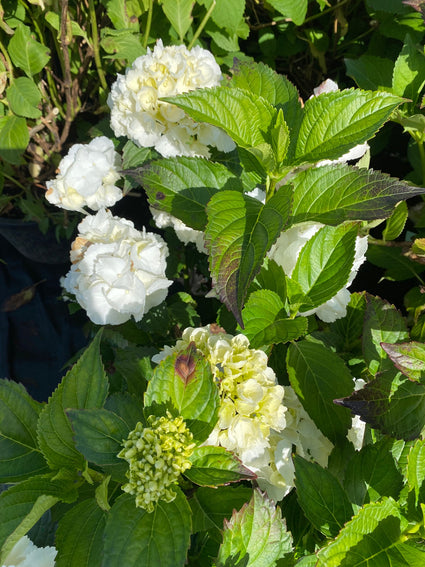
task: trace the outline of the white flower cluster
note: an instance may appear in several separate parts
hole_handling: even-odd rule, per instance
[[[283,268],[286,275],[291,276],[296,264],[299,254],[304,246],[324,225],[320,223],[304,222],[293,226],[279,236],[277,240],[268,253],[268,257],[272,259]],[[355,250],[355,256],[351,272],[348,280],[345,286],[339,290],[335,296],[318,307],[302,314],[304,315],[310,315],[314,313],[321,319],[326,322],[332,322],[345,316],[350,298],[350,294],[347,288],[351,285],[361,265],[365,260],[365,255],[368,244],[368,237],[356,237]]]
[[[163,229],[168,227],[172,227],[180,241],[185,244],[194,243],[199,252],[203,253],[207,253],[204,240],[204,232],[190,228],[183,221],[166,212],[150,207],[154,222],[158,228]]]
[[[27,536],[23,536],[15,545],[5,560],[2,567],[54,567],[57,550],[53,547],[37,547]]]
[[[102,209],[95,215],[87,216],[79,225],[79,235],[72,244],[71,257],[72,265],[71,269],[62,281],[64,288],[74,295],[89,317],[96,324],[120,324],[133,317],[138,322],[148,310],[162,302],[166,298],[168,288],[172,282],[165,277],[166,261],[168,254],[167,245],[160,236],[149,232],[136,230],[132,222],[112,215],[109,211]]]
[[[218,86],[222,78],[221,70],[210,52],[197,46],[189,50],[183,45],[164,46],[159,39],[152,52],[148,47],[146,55],[137,58],[131,67],[126,69],[125,75],[118,75],[117,80],[112,86],[108,99],[108,104],[111,109],[111,126],[116,136],[125,136],[138,145],[144,147],[154,147],[164,158],[180,155],[209,157],[208,145],[214,146],[223,151],[231,151],[234,147],[233,141],[220,129],[204,123],[196,123],[179,108],[159,99],[198,89]]]
[[[94,210],[114,205],[123,195],[122,190],[114,184],[122,176],[117,172],[121,166],[121,158],[114,148],[113,142],[103,135],[94,139],[88,144],[75,144],[70,148],[69,152],[61,161],[58,168],[58,174],[55,179],[47,182],[46,199],[51,203],[64,209],[83,212],[84,206]]]
[[[221,400],[218,421],[205,444],[224,447],[238,456],[244,465],[257,474],[259,486],[276,500],[282,499],[294,485],[294,467],[291,454],[295,451],[306,458],[315,460],[325,467],[333,445],[318,429],[301,405],[292,389],[278,384],[274,371],[268,366],[266,354],[260,350],[250,349],[248,338],[241,334],[234,336],[225,333],[223,329],[214,324],[199,328],[187,328],[174,348],[166,347],[161,353],[153,357],[154,362],[159,362],[169,355],[186,347],[193,341],[211,365],[213,374],[219,388]]]

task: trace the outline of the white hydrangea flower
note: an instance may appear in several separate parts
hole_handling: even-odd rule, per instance
[[[166,296],[171,282],[165,277],[166,261],[168,254],[167,245],[160,236],[149,232],[136,230],[132,222],[112,215],[109,211],[102,209],[96,215],[88,216],[79,224],[79,234],[72,245],[71,255],[72,267],[61,283],[68,292],[74,294],[78,302],[86,311],[89,318],[96,324],[122,324],[133,316],[138,322],[148,310],[162,302]]]
[[[112,206],[123,197],[122,190],[115,184],[121,176],[118,171],[121,166],[121,158],[114,148],[113,142],[104,135],[93,139],[89,144],[74,144],[70,149],[67,155],[61,161],[58,168],[58,174],[56,178],[46,183],[46,199],[51,203],[64,209],[83,212],[84,206],[94,210]]]
[[[199,252],[203,253],[207,253],[207,250],[205,246],[204,235],[203,231],[196,230],[189,227],[181,220],[166,212],[150,207],[154,222],[158,228],[163,229],[169,227],[173,228],[179,240],[185,244],[194,243]]]
[[[131,67],[126,69],[125,75],[118,75],[117,80],[112,86],[108,99],[108,104],[111,109],[111,126],[116,136],[125,136],[138,145],[144,147],[154,147],[164,158],[180,155],[209,157],[209,145],[226,152],[230,151],[235,147],[234,143],[222,130],[211,125],[196,123],[179,108],[159,99],[164,97],[177,95],[201,88],[209,88],[219,85],[222,78],[221,70],[210,52],[198,46],[188,50],[184,45],[164,47],[160,39],[152,51],[148,48],[146,55],[137,58]]]
[[[283,268],[286,274],[290,277],[295,267],[299,254],[304,246],[324,225],[320,223],[308,222],[304,222],[293,226],[279,236],[277,240],[268,253],[268,257],[272,259]],[[365,256],[368,244],[368,237],[356,237],[355,248],[355,256],[352,268],[346,285],[332,298],[316,308],[301,314],[308,316],[314,313],[322,320],[326,322],[332,322],[346,315],[346,311],[350,298],[350,293],[346,288],[351,285],[361,265],[366,260]]]
[[[360,450],[363,446],[366,424],[364,421],[362,421],[359,415],[355,415],[352,419],[352,425],[350,429],[347,434],[347,438],[353,445],[356,450]],[[360,378],[358,379],[354,378],[354,390],[357,391],[363,388],[366,384],[365,380]]]
[[[333,164],[338,163],[345,163],[348,161],[358,160],[369,150],[369,146],[367,142],[355,146],[346,153],[339,158],[335,160],[323,160],[317,163],[317,166],[321,166]],[[313,94],[311,98],[315,96],[318,96],[324,93],[334,92],[339,90],[338,84],[330,79],[326,79],[317,87],[313,89]]]
[[[53,547],[38,547],[25,535],[15,545],[5,560],[2,567],[54,567],[57,550]]]

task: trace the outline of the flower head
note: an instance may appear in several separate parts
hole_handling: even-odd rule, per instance
[[[180,155],[209,157],[208,145],[214,146],[223,151],[231,151],[234,147],[232,140],[220,129],[210,125],[196,123],[179,108],[160,99],[198,89],[218,86],[222,78],[221,71],[213,56],[209,51],[197,46],[189,50],[184,45],[164,47],[160,39],[152,51],[148,48],[147,54],[136,59],[131,68],[126,69],[125,75],[118,75],[117,80],[112,86],[108,101],[111,111],[111,127],[117,136],[125,136],[138,145],[144,147],[153,147],[165,157]]]
[[[160,500],[170,502],[175,499],[176,493],[172,487],[176,485],[181,474],[191,466],[190,457],[195,446],[192,435],[181,416],[172,419],[168,411],[166,417],[149,416],[148,421],[150,427],[145,427],[139,422],[134,430],[129,433],[127,440],[122,443],[124,447],[117,456],[128,461],[129,469],[126,475],[129,481],[121,488],[126,492],[135,496],[136,506],[144,508],[149,512],[153,511],[156,503]]]
[[[113,142],[103,135],[94,139],[88,144],[74,144],[67,155],[61,161],[58,168],[58,174],[56,178],[46,183],[47,190],[46,199],[52,204],[68,210],[81,211],[86,207],[95,210],[113,205],[122,198],[123,194],[121,189],[114,184],[122,176],[117,172],[121,166],[121,158],[114,148]]]
[[[75,295],[77,300],[86,311],[90,319],[97,324],[121,324],[133,316],[138,322],[149,309],[161,303],[166,298],[168,286],[172,283],[165,277],[166,259],[169,251],[161,236],[149,232],[136,230],[132,222],[112,216],[109,211],[101,210],[95,215],[86,217],[79,225],[79,235],[72,244],[71,257],[73,264],[70,270],[61,283],[67,291]]]
[[[38,547],[25,535],[15,545],[3,563],[3,567],[53,567],[55,563],[55,558],[58,551],[53,547]]]

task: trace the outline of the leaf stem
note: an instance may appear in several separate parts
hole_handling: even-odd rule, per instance
[[[144,33],[143,40],[142,44],[145,49],[147,48],[149,37],[152,22],[153,10],[153,0],[150,0],[149,5],[148,13],[145,31]]]
[[[213,0],[212,4],[211,5],[197,29],[193,37],[188,46],[189,51],[192,47],[193,47],[195,43],[202,31],[211,16],[212,13],[216,5],[216,0]]]
[[[91,31],[91,35],[94,58],[97,71],[102,88],[106,90],[108,89],[108,85],[106,79],[102,66],[100,55],[99,44],[99,37],[97,24],[96,13],[93,0],[89,0],[89,8]]]

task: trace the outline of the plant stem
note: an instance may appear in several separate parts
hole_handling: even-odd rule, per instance
[[[0,41],[0,51],[2,54],[4,58],[5,62],[5,66],[7,69],[7,73],[10,85],[11,83],[12,85],[14,81],[13,72],[13,66],[10,58],[8,54],[7,50],[3,44],[4,43]]]
[[[423,185],[425,188],[425,152],[422,140],[415,139],[417,144],[420,157],[421,164],[422,180]]]
[[[194,44],[198,38],[210,17],[216,5],[216,0],[213,0],[212,4],[211,5],[197,29],[188,47],[189,51],[194,45]]]
[[[319,18],[336,9],[351,1],[352,0],[342,0],[336,4],[325,9],[321,12],[317,14],[313,15],[309,17],[304,20],[303,25],[314,20]]]
[[[9,175],[5,172],[4,171],[2,172],[4,177],[10,181],[14,183],[13,184],[20,188],[23,192],[27,192],[27,188],[17,181],[16,178]],[[20,195],[15,195],[14,198],[19,197],[23,194],[18,194]]]
[[[153,8],[153,0],[150,0],[149,5],[148,13],[145,31],[144,33],[143,40],[142,44],[145,49],[147,48],[149,37],[152,22]]]
[[[93,0],[89,0],[89,8],[91,29],[92,41],[93,50],[95,63],[100,82],[103,89],[107,90],[108,86],[102,66],[100,55],[99,44],[99,39],[97,23],[96,14]]]

